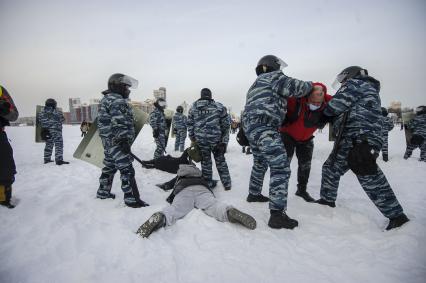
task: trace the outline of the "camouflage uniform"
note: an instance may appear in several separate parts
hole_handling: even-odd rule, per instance
[[[124,200],[126,204],[136,203],[139,199],[139,193],[136,186],[135,177],[135,172],[132,163],[133,159],[130,154],[124,153],[118,143],[121,140],[126,140],[131,144],[135,138],[135,133],[133,115],[133,111],[125,99],[120,94],[114,93],[109,93],[104,96],[101,101],[97,120],[97,124],[100,136],[103,144],[105,157],[103,163],[105,166],[100,177],[100,186],[97,192],[97,197],[102,198],[107,198],[110,194],[111,189],[115,173],[119,170],[122,184],[121,188],[124,193]]]
[[[260,195],[262,190],[264,176],[269,166],[270,169],[269,206],[270,210],[286,210],[287,206],[287,198],[288,182],[290,175],[289,161],[278,129],[282,124],[286,113],[287,103],[286,97],[302,97],[307,95],[312,89],[312,83],[297,80],[284,75],[280,70],[259,75],[258,77],[247,93],[246,105],[242,116],[242,124],[253,154],[253,165],[250,179],[249,190],[250,194],[255,195]]]
[[[227,145],[229,140],[229,135],[230,123],[229,116],[226,109],[222,104],[211,99],[205,99],[201,98],[194,103],[189,111],[187,123],[189,138],[196,141],[200,148],[202,156],[201,166],[204,179],[208,181],[210,187],[214,187],[214,182],[212,179],[212,165],[211,154],[213,154],[218,172],[222,183],[225,188],[231,188],[231,178],[224,154],[218,152],[214,150],[216,146],[222,143]]]
[[[421,151],[420,156],[420,160],[422,161],[426,161],[426,113],[421,113],[423,114],[417,114],[415,118],[410,121],[407,126],[408,129],[411,130],[412,134],[422,136],[424,139],[423,143],[419,147]],[[407,158],[412,155],[412,151],[418,146],[412,145],[411,146],[411,147],[407,146],[407,150],[406,152]]]
[[[166,134],[165,136],[166,128],[166,122],[164,112],[164,110],[158,107],[155,107],[154,111],[150,114],[149,123],[153,130],[154,131],[158,131],[159,135],[156,139],[155,137],[156,149],[154,153],[154,159],[158,158],[164,155],[166,144]]]
[[[383,122],[382,118],[381,103],[379,95],[380,83],[371,77],[350,79],[341,87],[328,104],[323,113],[328,116],[337,116],[334,122],[335,134],[340,129],[343,118],[345,112],[349,111],[346,123],[343,129],[341,141],[338,145],[335,157],[331,154],[323,165],[322,172],[321,190],[320,194],[322,200],[329,202],[334,202],[337,197],[337,192],[340,179],[349,169],[347,158],[350,150],[353,148],[353,141],[358,142],[367,141],[374,151],[376,158],[383,144],[382,133]],[[378,168],[377,173],[372,175],[356,175],[362,187],[372,201],[385,217],[390,218],[398,217],[403,214],[403,210],[382,171]]]
[[[394,125],[392,119],[389,117],[383,117],[382,138],[383,139],[382,154],[383,157],[388,156],[388,134],[394,127]]]
[[[181,113],[177,112],[176,112],[173,118],[173,126],[176,131],[175,147],[175,151],[181,150],[179,151],[183,152],[185,148],[185,141],[187,134],[187,117]]]
[[[42,128],[47,129],[51,137],[48,139],[46,141],[44,152],[44,161],[50,161],[53,150],[54,145],[55,147],[55,161],[63,161],[63,145],[62,128],[62,124],[65,120],[62,112],[52,107],[47,106],[39,113],[39,122]]]

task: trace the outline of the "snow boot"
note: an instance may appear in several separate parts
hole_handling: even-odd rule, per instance
[[[268,202],[269,200],[269,198],[265,196],[261,195],[263,194],[256,195],[250,194],[250,192],[246,199],[247,202]]]
[[[234,223],[238,223],[251,230],[254,230],[256,227],[256,221],[253,217],[234,208],[231,208],[227,210],[227,215],[229,222]]]
[[[144,238],[146,238],[150,236],[152,232],[153,232],[166,225],[166,219],[163,213],[159,212],[156,212],[143,224],[139,227],[136,233],[137,234]]]
[[[61,160],[57,160],[59,161],[56,161],[56,165],[70,164],[69,163],[69,162]]]
[[[383,161],[388,162],[388,156],[389,155],[386,154],[382,155]]]
[[[386,226],[386,230],[389,230],[400,227],[401,226],[407,222],[409,221],[409,220],[405,214],[403,212],[402,214],[398,216],[393,218],[389,218],[389,223],[387,227]]]
[[[298,221],[290,218],[291,217],[288,217],[284,211],[276,210],[272,210],[270,211],[271,215],[268,224],[268,226],[274,229],[281,229],[283,228],[288,229],[293,229],[298,226]]]
[[[311,197],[307,191],[306,185],[297,185],[298,188],[295,194],[295,195],[300,197],[304,199],[307,202],[314,202],[315,200]]]
[[[335,202],[329,202],[323,199],[320,199],[313,202],[318,204],[325,205],[326,205],[333,208],[335,207]]]
[[[115,199],[115,194],[101,190],[99,190],[98,189],[96,198],[103,199]]]

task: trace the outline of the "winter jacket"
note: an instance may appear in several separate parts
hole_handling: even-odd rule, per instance
[[[275,71],[259,75],[247,93],[246,102],[243,114],[244,121],[248,122],[261,120],[263,124],[268,124],[277,129],[282,125],[287,109],[287,98],[292,97],[303,97],[309,94],[312,89],[312,83],[294,79],[283,74],[282,71]]]
[[[278,130],[282,133],[285,133],[289,135],[296,141],[301,142],[306,141],[312,138],[315,131],[319,127],[309,120],[315,120],[315,115],[320,115],[324,109],[326,105],[326,103],[332,99],[332,96],[326,94],[327,90],[323,84],[324,94],[325,92],[324,102],[318,110],[312,111],[309,109],[307,97],[297,98],[292,97],[287,100],[287,112],[285,121],[283,126]]]
[[[186,131],[187,129],[187,117],[181,113],[177,112],[174,114],[173,121],[173,127],[178,131]]]
[[[226,108],[222,104],[211,99],[200,99],[194,102],[189,111],[187,123],[188,133],[191,140],[195,139],[200,144],[215,145],[219,143],[228,143],[229,139],[230,120]]]
[[[415,118],[414,118],[409,122],[407,126],[410,131],[411,129],[412,134],[422,136],[425,140],[426,138],[426,113],[419,113],[421,114],[417,114]]]
[[[4,114],[0,114],[0,130],[1,130],[6,126],[10,125],[9,121],[10,122],[16,121],[18,118],[19,114],[15,104],[12,98],[4,87],[0,86],[0,101],[7,102],[10,104],[9,111],[9,113]]]
[[[40,113],[38,118],[40,124],[42,128],[55,131],[62,131],[62,125],[65,120],[65,119],[62,112],[57,109],[52,107],[46,106]]]

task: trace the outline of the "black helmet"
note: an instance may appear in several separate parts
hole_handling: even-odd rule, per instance
[[[45,105],[46,107],[50,107],[54,109],[56,108],[57,104],[57,102],[52,98],[50,98],[45,101]]]
[[[183,113],[183,107],[182,106],[177,106],[176,111],[176,112],[181,113]]]
[[[104,94],[111,93],[117,93],[123,96],[123,98],[128,98],[128,97],[130,93],[130,89],[128,88],[136,88],[138,83],[137,80],[134,79],[126,75],[120,73],[116,73],[116,74],[111,75],[108,81],[108,90],[103,92]]]
[[[364,77],[368,76],[368,71],[358,66],[351,66],[346,68],[338,74],[336,79],[338,83],[343,83],[349,79],[356,77]]]
[[[286,67],[287,65],[284,61],[276,56],[272,55],[267,55],[263,57],[262,57],[257,64],[256,70],[256,74],[259,75],[263,73],[274,72],[272,71],[277,71]]]
[[[426,114],[426,106],[418,106],[416,109],[416,114],[419,115]]]
[[[206,99],[210,99],[212,98],[212,94],[210,89],[206,88],[203,88],[201,91],[201,98]]]
[[[386,117],[388,116],[388,111],[385,107],[381,107],[382,113],[383,116]]]

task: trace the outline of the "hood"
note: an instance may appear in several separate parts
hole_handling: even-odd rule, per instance
[[[374,87],[377,91],[378,93],[380,90],[380,82],[374,78],[370,76],[367,76],[363,77],[357,77],[353,78],[355,79],[367,82],[373,86],[371,87]]]

